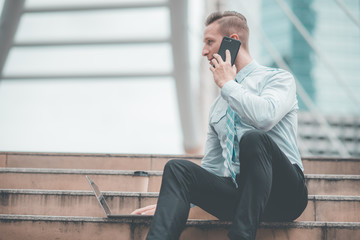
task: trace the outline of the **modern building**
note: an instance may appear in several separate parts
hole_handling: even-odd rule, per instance
[[[317,107],[320,112],[327,114],[342,114],[359,115],[360,91],[360,28],[359,23],[360,1],[332,1],[312,0],[300,1],[268,0],[261,2],[261,21],[264,32],[281,55],[288,64],[293,73]],[[284,9],[287,5],[293,17],[298,19],[301,24],[295,25],[289,18],[289,16]],[[262,54],[269,64],[273,63],[276,65],[267,50],[263,48]],[[302,26],[308,34],[309,38],[301,32]],[[306,106],[301,102],[301,110],[307,110]],[[353,21],[351,17],[355,17],[357,22]]]

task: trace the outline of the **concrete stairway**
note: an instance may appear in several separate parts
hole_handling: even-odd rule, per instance
[[[134,209],[151,204],[156,203],[160,186],[163,166],[170,158],[181,158],[191,160],[200,165],[201,156],[128,155],[75,154],[24,153],[0,153],[0,239],[99,239],[103,237],[113,239],[144,239],[152,216],[133,216],[127,215]],[[309,205],[301,217],[294,222],[274,223],[261,223],[257,239],[354,239],[360,239],[360,159],[314,158],[303,159],[309,194]],[[180,239],[212,239],[225,239],[229,222],[220,221],[196,206],[191,210],[187,226]],[[114,214],[123,214],[122,218],[110,219],[106,218],[91,190],[84,175],[89,175],[99,185]],[[148,171],[148,177],[133,175],[136,170]]]

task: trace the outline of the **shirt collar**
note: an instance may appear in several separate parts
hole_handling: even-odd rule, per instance
[[[252,72],[260,65],[254,60],[252,60],[249,64],[244,67],[237,73],[236,77],[236,81],[239,83],[240,83]]]

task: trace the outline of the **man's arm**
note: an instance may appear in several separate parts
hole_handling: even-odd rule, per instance
[[[268,132],[271,129],[294,107],[294,103],[296,103],[296,88],[294,78],[290,73],[283,70],[279,70],[268,80],[267,80],[261,91],[260,96],[250,92],[241,85],[234,81],[230,81],[225,84],[224,85],[221,91],[221,95],[229,104],[233,110],[237,112],[240,118],[257,128]]]
[[[216,174],[218,169],[217,165],[219,165],[219,159],[222,159],[222,149],[220,143],[220,141],[216,132],[213,127],[209,123],[207,138],[205,148],[205,153],[203,158],[201,162],[201,166],[208,171]]]
[[[230,52],[226,50],[226,60],[224,62],[218,54],[214,54],[214,58],[211,63],[210,70],[212,71],[215,83],[221,88],[221,96],[227,101],[231,107],[239,116],[242,120],[247,122],[257,128],[266,131],[271,129],[294,107],[294,103],[296,103],[296,87],[294,79],[290,73],[283,70],[277,70],[270,79],[266,81],[265,85],[261,91],[260,95],[256,95],[250,92],[234,81],[236,73],[236,68],[230,64]]]

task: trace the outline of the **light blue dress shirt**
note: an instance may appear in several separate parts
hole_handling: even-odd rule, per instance
[[[204,156],[201,163],[203,168],[217,175],[226,177],[230,176],[225,164],[226,154],[226,111],[229,105],[237,113],[239,117],[236,122],[236,128],[237,138],[240,140],[244,133],[252,129],[257,129],[265,131],[275,142],[287,157],[291,163],[296,164],[303,170],[302,161],[297,146],[297,141],[296,137],[297,129],[297,118],[298,104],[296,96],[296,87],[294,78],[290,73],[284,70],[266,67],[260,65],[254,60],[238,72],[236,78],[239,82],[233,80],[226,83],[221,90],[221,94],[214,102],[210,110],[208,132]],[[233,168],[238,175],[239,172],[239,161],[233,163]],[[235,143],[236,160],[239,156],[239,146]]]

